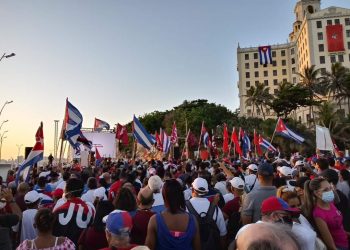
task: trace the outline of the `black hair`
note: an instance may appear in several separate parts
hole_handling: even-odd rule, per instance
[[[134,195],[130,189],[125,187],[124,187],[119,190],[119,191],[113,202],[115,209],[123,210],[131,212],[131,211],[135,211],[137,207],[136,199]]]
[[[175,179],[170,179],[166,181],[165,182],[165,183],[162,190],[163,199],[165,200],[168,207],[171,213],[174,214],[178,212],[180,210],[186,210],[184,195],[182,189],[181,184]]]
[[[96,189],[97,187],[97,182],[96,178],[92,177],[90,177],[87,181],[87,186],[90,190],[92,189]]]
[[[337,172],[335,170],[331,169],[327,169],[323,171],[321,175],[327,180],[334,185],[338,185],[337,184],[339,180],[339,177]]]
[[[109,214],[114,210],[114,208],[113,204],[109,201],[100,201],[97,206],[96,208],[96,212],[92,225],[95,229],[95,230],[99,232],[103,232],[105,229],[105,225],[102,220],[103,218],[104,217]]]
[[[319,167],[322,171],[327,169],[329,168],[329,164],[327,159],[323,158],[318,158],[316,162]]]
[[[66,171],[66,172],[63,173],[62,177],[64,181],[67,181],[70,177],[70,173]]]
[[[335,166],[335,162],[334,158],[330,157],[328,159],[328,163],[330,167],[334,167]]]
[[[36,228],[39,232],[43,232],[43,233],[52,231],[54,223],[55,223],[55,215],[49,209],[45,208],[41,209],[39,209],[35,216],[34,220]]]
[[[69,192],[72,196],[76,197],[80,197],[83,191],[84,186],[83,182],[79,179],[75,178],[70,178],[66,183],[66,190],[68,194]]]
[[[38,178],[37,185],[41,188],[45,188],[46,184],[47,180],[46,182],[46,177],[42,176]]]
[[[342,176],[343,180],[347,182],[350,187],[350,172],[348,170],[344,169],[343,169],[341,170],[340,171],[340,175]]]
[[[162,179],[164,178],[165,172],[164,167],[162,166],[160,166],[156,168],[156,172],[158,176]]]

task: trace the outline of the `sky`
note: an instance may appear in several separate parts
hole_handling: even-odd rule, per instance
[[[0,63],[0,106],[7,101],[14,101],[5,107],[0,117],[0,122],[7,120],[0,132],[8,131],[2,147],[2,159],[16,159],[18,152],[17,145],[23,145],[20,155],[24,154],[24,146],[33,146],[35,142],[35,133],[42,120],[44,124],[45,156],[53,152],[54,130],[54,120],[60,120],[60,127],[64,115],[65,101],[67,97],[80,111],[84,117],[83,127],[92,127],[95,117],[105,120],[112,126],[117,123],[128,123],[134,114],[138,116],[157,110],[161,111],[169,109],[180,104],[185,100],[203,99],[223,105],[233,111],[239,107],[237,82],[238,80],[236,54],[238,44],[243,47],[285,43],[292,28],[296,0],[136,0],[107,0],[101,1],[84,0],[38,1],[0,0],[0,54],[16,52],[16,57],[4,58]],[[322,8],[335,6],[350,8],[350,0],[323,0]]]

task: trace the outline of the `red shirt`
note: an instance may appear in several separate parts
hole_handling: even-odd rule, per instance
[[[130,236],[131,238],[130,242],[138,244],[143,245],[144,245],[147,234],[147,229],[150,218],[156,213],[150,210],[138,210],[134,216],[132,220],[133,220],[133,225]]]
[[[88,250],[99,249],[108,246],[108,243],[105,235],[105,231],[101,231],[101,232],[96,231],[94,227],[90,226],[90,227],[86,229],[81,233],[78,243],[80,245],[84,247],[82,248]]]
[[[223,209],[222,210],[225,214],[229,216],[234,212],[239,212],[240,206],[240,197],[235,197],[234,199],[226,203]]]

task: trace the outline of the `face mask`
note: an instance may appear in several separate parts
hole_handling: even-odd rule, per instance
[[[0,209],[2,209],[6,206],[6,202],[2,202],[1,200],[0,205]]]
[[[323,192],[322,195],[322,200],[327,203],[329,203],[333,201],[335,197],[334,198],[334,194],[333,191],[326,191],[328,192]]]
[[[291,219],[289,216],[284,216],[277,221],[275,222],[278,223],[279,223],[287,225],[291,227],[292,227],[293,223],[292,217]]]

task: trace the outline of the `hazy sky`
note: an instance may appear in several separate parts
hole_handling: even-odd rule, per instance
[[[34,1],[0,0],[0,54],[15,52],[17,56],[0,61],[0,106],[7,100],[15,101],[5,108],[0,120],[10,120],[3,126],[2,131],[9,130],[3,146],[2,158],[6,159],[17,156],[17,143],[32,147],[35,141],[34,136],[40,121],[44,121],[45,155],[53,152],[54,120],[63,118],[66,96],[80,110],[84,118],[84,127],[93,127],[94,116],[104,120],[111,124],[129,122],[134,114],[139,115],[156,110],[166,110],[182,103],[184,99],[191,100],[201,98],[224,105],[233,111],[239,106],[237,85],[238,77],[236,69],[236,50],[239,42],[241,47],[285,43],[292,28],[295,0],[126,0],[94,1],[88,0]],[[350,8],[350,0],[324,0],[322,7],[335,6]]]

